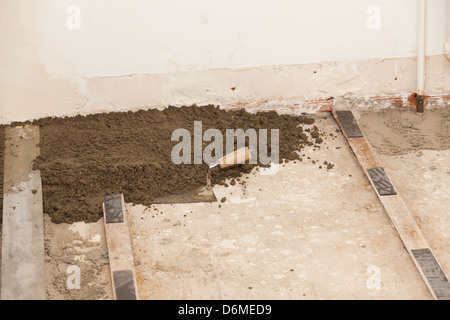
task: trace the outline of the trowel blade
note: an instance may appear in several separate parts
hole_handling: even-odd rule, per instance
[[[155,204],[159,204],[180,203],[189,203],[212,202],[217,202],[217,199],[211,188],[207,188],[205,185],[196,189],[186,193],[179,194],[175,194],[164,196],[157,198],[152,202]]]

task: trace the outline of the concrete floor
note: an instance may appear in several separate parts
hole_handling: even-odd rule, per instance
[[[182,205],[128,206],[141,298],[147,299],[431,299],[430,295],[418,272],[409,257],[370,185],[342,136],[335,139],[328,138],[319,150],[305,150],[305,158],[310,157],[301,164],[290,163],[280,167],[278,173],[270,176],[255,172],[249,175],[245,185],[237,185],[233,188],[215,187],[214,191],[219,199],[227,197],[226,203]],[[335,132],[337,126],[331,117],[320,120],[320,126],[327,134]],[[335,168],[328,171],[317,167],[325,161],[333,163]],[[434,238],[434,228],[430,226],[429,237]],[[375,286],[378,274],[381,286]]]
[[[302,163],[289,163],[280,167],[275,175],[265,175],[260,171],[255,171],[240,180],[246,183],[228,187],[217,186],[213,189],[218,199],[227,198],[225,203],[178,205],[154,205],[150,207],[127,204],[140,295],[142,299],[432,299],[430,294],[364,174],[342,135],[336,132],[337,126],[331,115],[323,114],[317,125],[328,134],[319,150],[305,149]],[[80,223],[55,225],[45,218],[47,261],[47,294],[50,299],[110,299],[109,271],[103,221],[93,224]],[[446,272],[450,274],[449,240],[450,220],[448,209],[450,205],[450,151],[421,150],[401,155],[379,155],[395,186],[402,195]],[[72,264],[81,268],[81,289],[70,289],[67,282],[70,275],[67,271]],[[335,164],[330,171],[318,167],[325,161]]]

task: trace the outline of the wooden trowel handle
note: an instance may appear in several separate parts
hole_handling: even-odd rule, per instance
[[[248,147],[245,147],[228,154],[221,158],[217,161],[213,163],[210,167],[211,170],[221,168],[225,168],[238,164],[243,163],[251,158],[251,156],[250,151]]]

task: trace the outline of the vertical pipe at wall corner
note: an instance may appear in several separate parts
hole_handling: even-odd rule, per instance
[[[448,59],[450,59],[450,0],[448,2],[448,36],[444,46],[445,51],[445,55],[446,53]]]
[[[418,29],[418,50],[417,73],[417,94],[424,96],[425,74],[425,33],[426,25],[425,27],[426,13],[426,0],[419,0],[419,6]]]
[[[424,98],[425,76],[425,40],[426,18],[426,0],[419,0],[419,5],[418,30],[418,45],[417,68],[417,93],[416,100],[417,104],[416,107],[416,111],[423,113],[424,111]]]

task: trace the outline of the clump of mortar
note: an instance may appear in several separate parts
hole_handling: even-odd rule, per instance
[[[175,165],[171,160],[171,150],[178,142],[171,142],[172,131],[183,127],[193,134],[194,121],[202,121],[202,131],[212,128],[220,130],[225,135],[225,129],[268,129],[279,129],[279,151],[280,159],[291,160],[299,159],[297,151],[308,145],[313,145],[321,142],[317,126],[308,134],[303,131],[302,124],[312,125],[315,119],[303,116],[278,115],[275,111],[252,114],[242,110],[226,111],[214,106],[169,107],[161,111],[153,109],[144,111],[102,114],[61,118],[44,118],[33,123],[40,126],[41,144],[41,155],[35,162],[35,169],[41,170],[43,188],[44,210],[55,223],[71,223],[79,221],[94,222],[102,217],[102,203],[105,194],[123,193],[127,202],[146,205],[151,205],[154,198],[167,194],[185,192],[205,184],[206,164],[198,165]],[[229,168],[214,173],[212,179],[213,184],[223,184],[226,179],[239,177],[244,173],[248,173],[256,166],[247,164]],[[268,150],[270,155],[270,136]],[[203,142],[203,148],[209,143]]]

